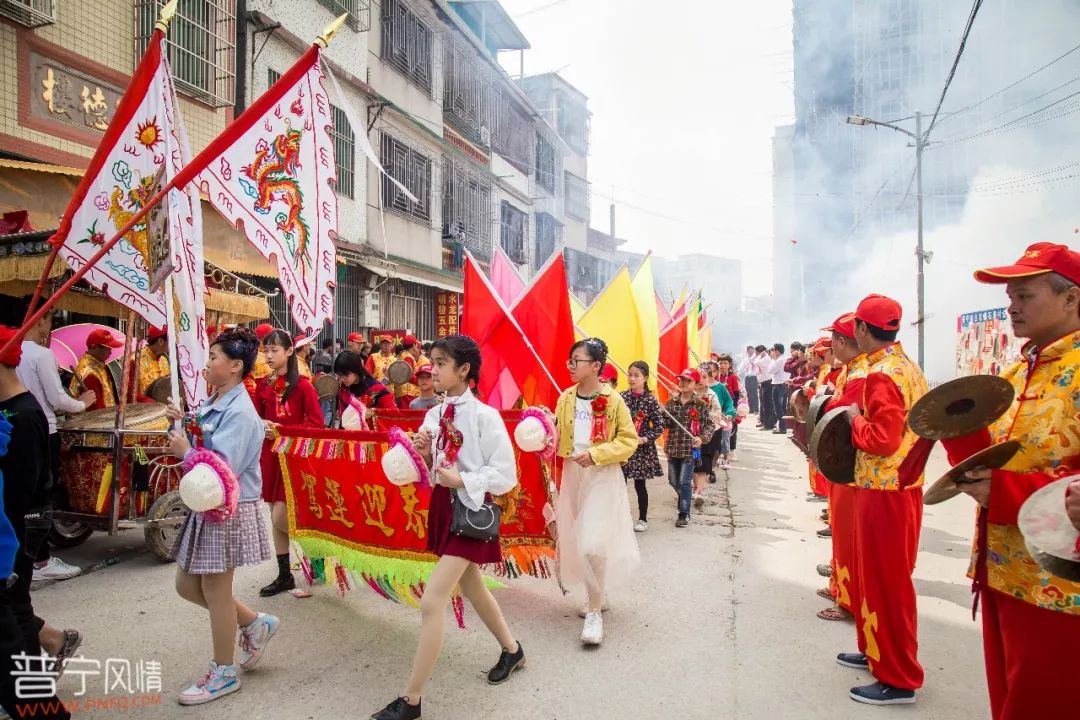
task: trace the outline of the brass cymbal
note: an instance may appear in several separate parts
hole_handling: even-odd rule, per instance
[[[961,486],[966,482],[964,473],[978,469],[996,469],[1002,467],[1011,460],[1021,448],[1021,444],[1013,439],[1001,443],[992,445],[970,456],[952,468],[939,478],[925,491],[923,499],[925,505],[934,505],[953,498],[962,493]]]
[[[829,395],[818,393],[810,402],[809,408],[806,415],[807,437],[812,439],[814,428],[824,414],[824,410],[827,403],[833,399],[833,395]]]
[[[949,439],[969,434],[989,426],[1009,409],[1015,396],[1013,388],[1009,382],[997,376],[989,375],[976,375],[956,379],[934,388],[916,402],[909,414],[908,423],[914,433],[923,438],[934,440]]]
[[[815,466],[826,478],[835,483],[849,485],[855,483],[855,463],[856,451],[851,438],[851,423],[845,407],[839,407],[828,412],[815,425],[809,446],[811,458]]]
[[[805,388],[800,388],[791,395],[789,402],[789,414],[798,422],[805,422],[810,401],[808,400]]]
[[[1073,475],[1053,482],[1032,494],[1022,505],[1018,514],[1018,524],[1030,554],[1044,571],[1073,582],[1080,582],[1080,549],[1078,545],[1080,534],[1066,515],[1065,508],[1066,491],[1070,483],[1080,479],[1080,475]]]

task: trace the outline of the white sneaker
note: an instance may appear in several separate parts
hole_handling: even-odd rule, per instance
[[[235,665],[219,665],[211,661],[209,670],[201,679],[180,693],[177,701],[182,705],[196,705],[206,703],[239,690],[240,686]]]
[[[581,635],[581,640],[582,644],[599,646],[602,642],[603,636],[603,622],[601,613],[595,612],[590,612],[586,615],[583,629]]]
[[[634,532],[641,533],[648,531],[648,523],[643,520],[639,520],[633,527]]]
[[[581,618],[586,618],[590,611],[587,604],[580,607],[578,611],[578,616]],[[608,612],[611,608],[609,600],[605,597],[601,607],[601,612]]]
[[[249,671],[255,667],[262,657],[269,642],[277,631],[281,621],[275,616],[265,613],[258,613],[256,620],[246,627],[241,629],[239,643],[241,650],[239,667],[245,671]]]
[[[730,465],[736,462],[736,455],[735,451],[732,451],[729,455],[727,459],[727,463]]]
[[[720,463],[719,468],[723,470],[727,470],[731,468],[731,464],[729,460],[725,460]]]
[[[40,567],[35,567],[33,571],[33,581],[52,580],[60,580],[69,579],[78,575],[82,572],[81,568],[66,563],[56,556],[50,558],[44,566]]]

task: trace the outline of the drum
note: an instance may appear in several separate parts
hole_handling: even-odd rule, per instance
[[[313,384],[318,395],[321,401],[327,401],[331,400],[336,396],[340,389],[340,384],[336,376],[332,374],[320,374],[314,378]]]
[[[1069,485],[1080,478],[1075,475],[1057,480],[1033,493],[1022,505],[1018,514],[1018,525],[1029,553],[1044,571],[1073,582],[1080,582],[1080,534],[1065,513],[1065,500]]]
[[[851,422],[845,407],[838,407],[825,414],[815,426],[810,442],[810,451],[811,459],[817,469],[829,480],[835,483],[849,485],[855,483],[855,469],[856,451],[851,438]]]
[[[410,364],[402,360],[396,360],[387,367],[386,374],[391,384],[398,385],[409,383],[413,375],[413,370]]]
[[[113,387],[115,394],[115,399],[118,403],[122,387],[123,371],[123,367],[122,358],[118,358],[106,364],[106,368],[113,383]]]
[[[67,487],[71,511],[107,516],[112,483],[115,479],[113,442],[117,408],[108,408],[74,416],[61,426],[61,481]],[[127,406],[125,410],[125,427],[119,435],[123,447],[119,481],[120,518],[129,517],[129,498],[133,488],[137,493],[136,513],[140,514],[161,495],[179,488],[180,460],[159,452],[168,445],[166,407],[156,403],[140,403]]]
[[[147,388],[146,395],[158,403],[169,404],[171,397],[171,380],[167,377],[162,377],[152,382]]]

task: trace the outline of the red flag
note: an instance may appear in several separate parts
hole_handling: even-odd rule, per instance
[[[511,309],[511,314],[536,350],[536,354],[554,379],[561,384],[569,386],[570,378],[565,368],[570,349],[575,341],[574,325],[572,317],[563,253],[554,253],[523,291]]]
[[[658,394],[662,402],[666,402],[670,395],[664,384],[674,387],[678,386],[678,374],[684,369],[689,357],[689,349],[687,337],[687,316],[683,313],[678,319],[661,332],[660,339],[659,365],[657,369],[658,377],[667,382],[657,382]]]
[[[464,270],[464,293],[461,332],[471,337],[481,346],[482,364],[478,391],[482,399],[490,394],[504,368],[509,369],[525,400],[530,405],[544,405],[553,409],[560,390],[517,323],[500,300],[494,289],[477,267],[471,256],[467,256]]]

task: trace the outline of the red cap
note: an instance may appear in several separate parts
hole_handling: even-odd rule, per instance
[[[839,317],[830,325],[820,329],[823,331],[830,332],[834,332],[840,335],[850,338],[854,338],[855,333],[854,328],[855,313],[845,313]]]
[[[218,333],[218,329],[216,325],[207,325],[206,332],[209,337],[215,337]]]
[[[161,338],[167,337],[168,331],[167,325],[160,327],[149,327],[147,331],[146,338],[147,342],[152,343]]]
[[[266,338],[270,334],[275,330],[272,324],[263,322],[256,326],[255,333],[260,342]]]
[[[22,347],[21,343],[16,343],[2,356],[0,356],[0,364],[10,367],[17,367],[21,359]],[[0,346],[7,343],[10,340],[19,332],[18,328],[4,326],[0,325]]]
[[[381,343],[385,342],[393,344],[394,343],[394,339],[391,335],[385,334],[377,337],[377,341]]]
[[[691,380],[696,383],[701,383],[701,374],[699,370],[691,368],[687,368],[680,374],[679,378],[686,378]]]
[[[86,343],[87,349],[99,346],[105,346],[113,349],[123,347],[123,342],[117,339],[106,329],[100,328],[92,331],[87,337]]]
[[[1080,253],[1071,250],[1065,245],[1043,242],[1030,245],[1019,260],[1014,265],[988,268],[975,271],[974,278],[981,283],[994,284],[1005,283],[1012,279],[1028,277],[1054,272],[1080,285]]]
[[[415,345],[419,342],[416,337],[412,335],[407,335],[402,339],[401,344],[404,346],[411,345]]]
[[[899,303],[888,297],[872,293],[861,301],[855,312],[855,319],[885,330],[899,330],[902,316],[902,310]]]
[[[616,369],[612,364],[609,363],[604,366],[598,378],[602,381],[614,382],[617,381],[618,373]]]
[[[365,339],[362,333],[356,332],[351,332],[347,337],[347,341],[350,342],[360,343],[361,344],[365,342]]]
[[[433,365],[429,364],[425,364],[418,367],[415,372],[415,375],[426,374],[432,375],[433,371]]]

